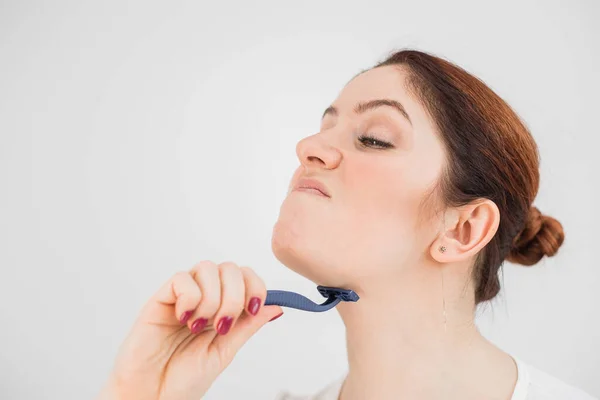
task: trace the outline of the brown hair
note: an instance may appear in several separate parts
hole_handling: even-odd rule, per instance
[[[407,88],[424,106],[438,129],[449,156],[442,177],[438,183],[443,204],[456,207],[467,204],[476,199],[485,198],[492,200],[500,210],[500,224],[494,237],[478,255],[473,268],[473,276],[475,283],[475,303],[493,299],[500,290],[498,271],[505,258],[509,261],[529,266],[535,264],[544,256],[553,256],[564,241],[563,226],[554,218],[541,214],[537,208],[531,205],[538,192],[539,182],[539,156],[537,146],[528,129],[511,107],[483,82],[453,63],[425,52],[409,49],[395,52],[372,68],[390,65],[400,66],[408,73]]]

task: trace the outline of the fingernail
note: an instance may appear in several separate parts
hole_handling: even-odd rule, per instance
[[[256,315],[258,313],[260,306],[261,301],[260,298],[256,297],[252,297],[249,303],[249,310],[252,315]]]
[[[202,329],[206,326],[207,322],[208,322],[206,318],[197,318],[199,319],[195,320],[191,327],[191,329],[192,333],[196,334],[202,331]]]
[[[189,319],[193,313],[194,310],[190,310],[185,312],[181,315],[180,322],[182,324],[186,324]]]
[[[273,321],[283,315],[283,312],[277,315],[271,319],[270,318],[269,322]]]
[[[217,332],[222,335],[225,335],[229,330],[233,322],[233,317],[227,317],[229,316],[221,318],[217,326]]]

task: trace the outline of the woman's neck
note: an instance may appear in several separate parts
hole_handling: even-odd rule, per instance
[[[450,393],[479,397],[494,384],[482,365],[506,363],[500,351],[481,336],[474,322],[474,305],[473,292],[463,274],[453,274],[447,269],[443,271],[444,281],[442,285],[442,270],[438,266],[429,268],[414,268],[400,276],[389,277],[378,282],[362,282],[358,292],[361,297],[357,303],[341,303],[337,307],[346,327],[346,334],[349,369],[339,400],[378,399],[448,399]],[[505,368],[504,374],[510,374],[510,370]],[[473,384],[473,378],[480,380]]]

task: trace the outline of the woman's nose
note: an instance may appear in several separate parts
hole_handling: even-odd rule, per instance
[[[327,169],[333,169],[337,167],[341,161],[342,155],[340,151],[335,147],[330,145],[323,140],[322,136],[316,135],[309,136],[301,140],[297,143],[296,150],[297,155],[302,165],[306,167],[313,167]]]

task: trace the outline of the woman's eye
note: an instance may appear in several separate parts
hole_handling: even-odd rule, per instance
[[[364,146],[368,147],[385,148],[390,148],[394,146],[391,143],[380,140],[372,136],[368,135],[361,135],[358,139]]]

